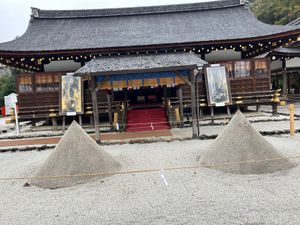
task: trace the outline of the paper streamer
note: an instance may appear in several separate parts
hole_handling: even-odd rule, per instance
[[[165,177],[163,172],[165,171],[162,169],[161,168],[161,172],[160,175],[165,185],[168,186],[168,182]]]

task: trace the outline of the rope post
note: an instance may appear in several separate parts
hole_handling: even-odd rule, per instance
[[[92,101],[93,112],[94,120],[95,135],[96,139],[96,143],[100,144],[101,142],[100,136],[99,123],[99,113],[98,108],[97,95],[97,91],[96,87],[97,83],[96,77],[90,76],[91,83]]]
[[[295,106],[294,104],[289,104],[290,118],[290,136],[294,136],[295,132],[294,118]]]
[[[180,125],[181,123],[180,115],[179,108],[175,108],[175,111],[176,123]]]
[[[114,128],[118,130],[117,128],[118,120],[119,117],[118,112],[115,112],[114,114],[114,118],[113,122]]]

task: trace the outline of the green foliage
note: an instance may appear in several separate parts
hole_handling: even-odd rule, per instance
[[[20,72],[17,70],[12,70],[12,75],[8,74],[1,76],[0,77],[0,106],[3,105],[4,105],[4,96],[6,96],[11,93],[16,91],[16,75]]]
[[[288,23],[300,17],[300,0],[257,0],[253,1],[250,1],[250,5],[251,9],[258,19],[263,22],[270,24],[274,24],[283,25]]]

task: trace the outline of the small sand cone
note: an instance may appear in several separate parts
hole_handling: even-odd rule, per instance
[[[117,172],[121,169],[121,164],[115,160],[104,150],[74,121],[69,128],[56,147],[51,153],[48,158],[37,172],[32,176],[35,177],[61,176],[68,175],[84,174],[107,173],[112,173]],[[39,187],[52,189],[56,188],[67,187],[86,182],[94,178],[104,177],[100,175],[98,176],[83,176],[56,178],[29,179],[28,183]]]
[[[240,111],[237,112],[229,123],[213,142],[206,149],[204,153],[200,155],[199,162],[200,166],[208,166],[213,169],[221,170],[225,172],[241,174],[254,174],[271,173],[280,170],[288,169],[293,167],[293,164],[290,160],[286,159],[254,128]]]

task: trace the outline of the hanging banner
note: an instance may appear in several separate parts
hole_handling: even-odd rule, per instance
[[[128,88],[137,88],[142,86],[142,80],[128,80]]]
[[[106,81],[102,83],[101,84],[101,90],[111,89],[112,87],[111,82],[110,81]]]
[[[173,85],[174,83],[174,78],[172,77],[160,77],[159,80],[159,84],[162,85]]]
[[[72,75],[69,75],[65,76],[61,76],[60,91],[60,114],[63,115],[70,115],[83,114],[83,94],[82,81],[81,77],[73,77]]]
[[[225,66],[213,65],[209,66],[211,67],[205,67],[205,76],[207,95],[208,105],[210,106],[214,106],[219,107],[231,104],[232,103],[230,87],[230,84],[227,71]]]
[[[127,83],[126,80],[119,80],[117,81],[112,81],[112,87],[115,89],[119,89],[126,88],[127,87]]]
[[[154,86],[158,86],[158,78],[152,78],[148,79],[144,79],[144,86],[149,86],[153,87]]]
[[[164,72],[142,73],[138,73],[120,74],[97,76],[97,83],[99,83],[101,89],[109,89],[114,88],[112,89],[134,88],[132,89],[143,87],[155,87],[159,85],[163,85],[172,86],[176,84],[185,84],[181,77],[177,76],[175,72],[171,71],[162,71]],[[182,70],[178,72],[183,76],[187,76],[190,72],[186,70]]]

